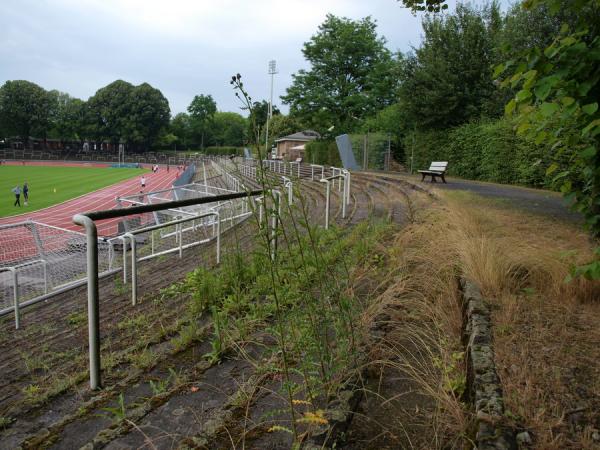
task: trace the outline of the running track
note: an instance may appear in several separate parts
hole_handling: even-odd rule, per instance
[[[115,184],[67,201],[34,212],[21,214],[0,219],[0,225],[21,222],[29,219],[46,224],[81,232],[83,231],[82,227],[74,224],[72,220],[73,216],[78,213],[109,209],[113,209],[116,205],[115,198],[140,193],[140,176]],[[168,173],[165,166],[160,166],[158,173],[145,172],[146,182],[145,192],[155,191],[170,188],[178,175],[178,171],[173,166]],[[116,218],[98,222],[98,234],[104,236],[117,234],[117,224],[122,218]],[[28,162],[27,165],[48,165],[73,166],[108,167],[108,164],[89,164],[38,162]],[[35,187],[32,188],[33,196],[35,195]],[[151,167],[145,163],[144,167]],[[110,171],[119,169],[106,169]]]

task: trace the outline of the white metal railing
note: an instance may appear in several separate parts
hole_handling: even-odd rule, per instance
[[[218,211],[210,211],[191,218],[180,219],[165,224],[161,224],[143,228],[131,232],[125,233],[124,237],[129,239],[131,247],[131,274],[132,296],[132,304],[136,306],[137,300],[137,263],[142,261],[147,260],[175,252],[179,253],[181,259],[183,250],[209,242],[216,237],[216,263],[220,264],[220,247],[221,225],[220,215]],[[177,247],[158,252],[154,252],[154,245],[152,245],[152,253],[138,259],[136,236],[145,233],[150,233],[153,240],[154,232],[172,226],[176,226],[175,235],[175,240],[178,244]],[[206,217],[214,217],[213,230],[215,229],[214,225],[216,225],[216,230],[213,234],[213,238],[208,238],[200,240],[195,240],[187,244],[183,244],[184,232],[194,231],[199,227],[205,227],[206,224],[197,224],[194,222]],[[183,224],[192,222],[191,227],[184,229]]]
[[[101,386],[100,367],[101,369],[100,352],[99,288],[97,226],[94,222],[115,218],[155,212],[164,209],[178,209],[183,207],[217,202],[221,205],[230,200],[253,197],[262,194],[262,191],[251,191],[253,192],[236,193],[213,197],[198,198],[168,202],[164,204],[154,204],[139,206],[133,206],[129,208],[92,212],[84,214],[78,214],[73,217],[74,223],[85,227],[87,243],[88,316],[90,376],[90,387],[95,390]],[[124,238],[129,240],[132,247],[132,265],[135,265],[135,270],[132,270],[132,277],[135,277],[135,287],[137,283],[137,266],[138,258],[136,236],[137,232],[131,232]],[[194,218],[185,218],[177,221],[175,235],[178,242],[180,252],[183,245],[182,225]],[[146,227],[146,231],[152,233],[161,227]],[[218,216],[219,228],[222,221],[221,215],[215,211],[213,215]],[[222,231],[220,227],[217,235],[219,236]],[[124,251],[126,248],[126,243],[124,239]],[[136,287],[135,298],[137,297],[137,287]]]

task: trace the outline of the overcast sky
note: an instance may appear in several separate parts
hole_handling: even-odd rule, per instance
[[[416,17],[394,0],[62,0],[0,0],[0,86],[7,80],[23,79],[35,82],[47,90],[56,89],[86,100],[100,88],[119,78],[136,85],[145,82],[161,90],[169,101],[172,114],[185,111],[193,96],[199,94],[212,95],[221,111],[239,111],[239,104],[227,80],[238,71],[254,99],[267,99],[269,95],[268,61],[275,58],[279,72],[274,79],[274,103],[284,110],[279,99],[291,82],[291,74],[308,67],[301,53],[302,45],[314,35],[328,13],[355,19],[369,15],[377,21],[379,35],[385,36],[389,50],[407,51],[421,41],[420,17]],[[450,9],[454,8],[455,0],[449,0]]]

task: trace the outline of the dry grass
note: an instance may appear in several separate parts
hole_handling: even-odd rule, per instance
[[[385,388],[383,380],[373,394],[385,400],[379,400],[380,406],[390,408],[380,425],[389,429],[402,430],[391,448],[461,448],[469,442],[464,433],[469,427],[471,415],[460,399],[464,383],[464,364],[461,346],[461,331],[462,321],[456,279],[458,258],[449,243],[438,238],[445,227],[438,219],[438,212],[427,209],[415,217],[415,221],[396,236],[387,249],[387,264],[390,270],[385,290],[364,314],[363,321],[367,333],[376,334],[379,329],[386,332],[370,345],[371,376],[393,379],[392,387]],[[375,442],[367,448],[378,448]]]
[[[595,448],[590,435],[600,426],[600,329],[597,324],[600,317],[600,283],[581,279],[565,282],[574,264],[581,264],[591,259],[593,244],[586,233],[577,226],[534,215],[468,194],[446,193],[448,217],[448,239],[459,256],[460,266],[466,275],[480,284],[485,297],[495,305],[493,316],[496,362],[504,390],[507,415],[514,420],[516,427],[529,430],[534,439],[534,447],[542,449]]]
[[[468,436],[472,418],[468,408],[460,400],[461,381],[464,376],[464,362],[461,356],[461,311],[456,282],[457,275],[463,273],[481,285],[485,297],[494,304],[493,315],[497,366],[503,384],[507,414],[518,430],[525,429],[532,435],[535,449],[596,448],[591,436],[600,425],[600,329],[600,283],[579,279],[566,284],[565,279],[573,266],[591,258],[593,245],[584,231],[575,226],[528,214],[501,203],[487,200],[470,194],[444,192],[441,204],[422,210],[417,221],[398,234],[388,253],[391,282],[364,316],[364,323],[367,330],[385,329],[384,337],[371,347],[371,362],[379,370],[384,367],[398,375],[406,390],[417,389],[423,396],[411,403],[402,398],[398,407],[403,429],[409,437],[401,441],[404,447],[421,448],[458,448],[469,444]],[[401,387],[397,392],[377,392],[386,395],[388,403],[406,395]]]

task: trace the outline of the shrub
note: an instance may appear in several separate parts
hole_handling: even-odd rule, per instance
[[[315,164],[326,165],[340,167],[341,163],[337,146],[335,141],[311,141],[306,144],[305,149],[305,162]]]
[[[517,135],[512,120],[504,119],[470,123],[455,128],[439,131],[418,131],[406,137],[405,144],[409,155],[414,138],[414,169],[427,168],[432,161],[439,160],[449,161],[448,174],[470,179],[544,187],[551,187],[551,179],[546,174],[546,170],[555,159],[549,149],[543,146],[534,144]],[[565,165],[567,157],[564,161],[559,161],[559,165]]]

